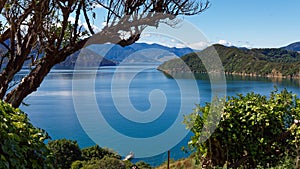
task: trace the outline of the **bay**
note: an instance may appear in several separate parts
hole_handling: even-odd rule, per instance
[[[198,102],[202,105],[211,100],[211,84],[209,78],[204,74],[200,74],[196,75],[197,92],[192,88],[181,88],[180,84],[193,85],[193,80],[188,78],[190,75],[182,74],[176,75],[176,79],[170,77],[161,72],[156,70],[157,65],[149,64],[139,64],[137,65],[127,65],[107,67],[102,67],[99,69],[84,70],[52,70],[46,78],[39,89],[23,101],[30,106],[21,106],[21,109],[28,114],[31,121],[35,126],[46,130],[53,139],[67,138],[77,141],[81,148],[94,145],[97,143],[102,146],[113,148],[123,156],[127,155],[123,152],[151,152],[155,150],[160,150],[164,152],[146,157],[133,159],[134,162],[141,160],[148,162],[153,166],[156,166],[167,160],[167,154],[165,150],[171,149],[171,158],[178,159],[186,157],[189,155],[180,150],[182,146],[186,146],[191,134],[187,131],[182,139],[178,140],[177,135],[166,140],[159,140],[153,141],[151,145],[146,144],[137,150],[136,145],[139,140],[151,139],[163,133],[167,133],[176,120],[182,120],[180,109],[183,100],[185,104],[184,114],[189,114]],[[286,88],[299,96],[300,92],[299,87],[300,82],[299,79],[275,79],[256,77],[245,77],[228,75],[226,78],[226,90],[227,96],[231,96],[240,93],[244,94],[249,92],[253,92],[268,95],[277,86],[279,90]],[[84,92],[91,92],[87,94],[96,99],[98,110],[111,128],[111,131],[102,130],[88,131],[82,122],[74,104],[74,95],[84,95]],[[142,113],[152,108],[150,104],[158,104],[158,106],[154,106],[153,112],[158,113],[156,117],[149,117],[155,120],[148,122],[135,122],[128,120],[125,116],[130,117],[130,111],[136,111]],[[95,115],[91,114],[93,105],[86,105],[85,100],[80,101],[85,104],[86,120],[90,118],[91,122],[89,127],[97,125],[94,121]],[[120,140],[111,138],[112,130],[120,135],[136,140],[129,143],[120,142]],[[83,82],[82,92],[74,91],[74,82]],[[84,88],[86,82],[91,82],[95,85],[91,88]],[[161,112],[156,111],[155,107],[160,107],[160,102],[163,107]],[[195,99],[196,93],[199,93],[199,100]],[[100,144],[96,141],[94,140],[100,140]],[[119,113],[124,110],[123,114]]]

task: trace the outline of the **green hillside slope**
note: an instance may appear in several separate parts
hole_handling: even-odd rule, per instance
[[[223,65],[225,73],[230,74],[235,74],[255,76],[280,77],[287,77],[300,78],[300,54],[296,52],[290,51],[283,49],[250,49],[231,47],[226,47],[222,45],[214,45],[207,48],[200,52],[196,53],[187,54],[181,58],[173,59],[164,63],[158,67],[158,70],[171,74],[171,73],[186,72],[206,73],[209,72],[218,72],[222,70],[215,62],[212,56],[213,55],[218,55]],[[205,60],[206,66],[201,62]]]

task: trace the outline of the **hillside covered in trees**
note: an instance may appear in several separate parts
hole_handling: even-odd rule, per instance
[[[283,47],[284,49],[292,51],[298,51],[299,53],[300,49],[300,42],[297,42],[293,43],[285,47]]]
[[[179,58],[174,59],[166,62],[159,66],[157,69],[169,74],[176,73],[190,72],[199,73],[216,72],[221,69],[215,66],[214,68],[214,60],[209,61],[206,57],[212,58],[213,55],[218,55],[223,65],[225,73],[230,74],[234,74],[254,76],[277,77],[283,77],[300,78],[300,55],[298,52],[290,51],[283,49],[251,49],[231,47],[226,47],[222,45],[217,44],[207,48],[200,52],[196,53],[191,53]],[[200,58],[206,58],[208,61],[206,65],[209,65],[209,69],[207,72],[207,67],[205,67]]]

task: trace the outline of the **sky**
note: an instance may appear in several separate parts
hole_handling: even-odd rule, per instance
[[[199,37],[198,41],[193,37],[193,42],[186,42],[184,46],[181,40],[180,44],[177,38],[163,37],[163,35],[150,36],[146,33],[143,34],[141,39],[137,42],[157,43],[168,46],[183,47],[186,45],[195,49],[201,49],[211,44],[219,43],[224,45],[253,48],[273,48],[285,46],[294,42],[300,41],[300,0],[209,0],[211,4],[209,9],[198,15],[192,16],[183,16],[184,21],[196,28],[206,38],[205,43],[202,36],[200,39],[199,33],[194,35],[194,36]],[[101,6],[96,6],[98,19],[95,23],[95,31],[99,31],[103,25],[103,20],[105,13]],[[196,30],[190,29],[192,30],[185,29],[178,33],[183,35]],[[87,27],[83,17],[81,17],[81,24]],[[166,28],[170,32],[177,31],[171,28]],[[71,16],[70,21],[75,20]]]
[[[253,48],[282,47],[294,42],[300,41],[300,0],[210,0],[211,4],[210,8],[201,14],[196,16],[188,17],[184,18],[195,25],[203,32],[210,42],[215,43],[219,42],[223,44],[248,47]]]

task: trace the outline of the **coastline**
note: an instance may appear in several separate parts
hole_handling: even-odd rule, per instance
[[[236,75],[244,77],[260,77],[264,78],[287,79],[300,79],[300,73],[297,74],[292,76],[290,75],[286,76],[279,72],[275,70],[272,70],[272,73],[264,75],[255,73],[236,72],[224,72],[226,76],[227,75]],[[174,70],[168,70],[162,69],[158,67],[157,70],[161,71],[162,72],[170,75],[180,73],[194,73],[205,74],[209,74],[208,72],[186,71],[182,70],[178,70],[172,69]],[[219,73],[217,72],[209,72],[212,73]]]

